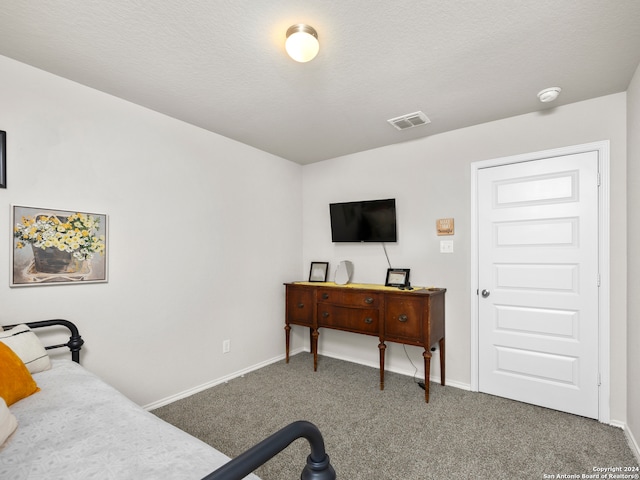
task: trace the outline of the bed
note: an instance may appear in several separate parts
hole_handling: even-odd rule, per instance
[[[321,434],[314,425],[304,421],[294,422],[233,460],[217,450],[149,413],[80,365],[80,352],[83,342],[75,325],[65,320],[49,320],[5,327],[0,334],[0,343],[13,348],[37,385],[38,391],[10,403],[4,416],[14,417],[17,427],[0,447],[0,479],[83,479],[196,479],[219,480],[260,479],[251,472],[286,447],[297,438],[305,437],[311,445],[311,452],[302,471],[301,479],[333,480],[337,477],[325,452]],[[46,349],[68,347],[73,359],[52,359],[38,352],[38,345],[44,350],[34,331],[40,327],[68,328],[72,336],[64,345],[47,345]],[[28,343],[35,353],[24,353],[10,343],[17,340]]]

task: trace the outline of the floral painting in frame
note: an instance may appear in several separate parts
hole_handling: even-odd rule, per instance
[[[107,215],[74,211],[58,210],[12,205],[12,233],[13,239],[10,286],[24,286],[72,284],[107,282],[107,253]]]
[[[6,131],[0,131],[0,188],[7,188],[6,175]]]

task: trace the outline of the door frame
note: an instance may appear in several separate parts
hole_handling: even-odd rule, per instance
[[[543,159],[553,157],[597,151],[598,155],[599,180],[598,199],[598,262],[600,287],[598,291],[598,312],[599,320],[598,343],[599,347],[598,358],[600,385],[598,395],[598,421],[610,424],[610,247],[610,149],[609,140],[596,142],[487,160],[471,162],[471,259],[470,263],[471,275],[470,301],[471,307],[471,391],[479,392],[479,262],[478,229],[478,173],[481,169]]]

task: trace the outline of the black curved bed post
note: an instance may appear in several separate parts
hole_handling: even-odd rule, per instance
[[[31,322],[26,322],[25,324],[32,329],[61,325],[65,327],[70,331],[70,338],[67,343],[47,346],[44,346],[47,350],[64,347],[68,347],[71,352],[72,360],[79,364],[80,356],[80,351],[84,341],[81,337],[75,324],[70,321],[62,319],[54,319],[50,320],[47,320]],[[5,328],[15,327],[17,325],[7,325]]]
[[[329,456],[325,453],[324,440],[318,428],[312,423],[305,421],[297,421],[283,428],[205,477],[201,480],[241,480],[286,448],[295,440],[299,438],[305,438],[310,442],[311,452],[307,459],[307,463],[301,474],[300,480],[336,480],[336,473],[329,460]]]

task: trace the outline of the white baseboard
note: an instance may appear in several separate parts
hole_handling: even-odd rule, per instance
[[[220,384],[225,383],[235,378],[241,377],[248,373],[284,359],[285,355],[283,354],[267,360],[230,374],[181,392],[143,406],[145,410],[150,411],[161,407],[190,396]],[[303,347],[290,351],[291,356],[304,351]]]
[[[640,447],[632,432],[629,430],[628,425],[625,425],[624,430],[626,438],[630,448],[636,457],[636,461],[640,464]]]

